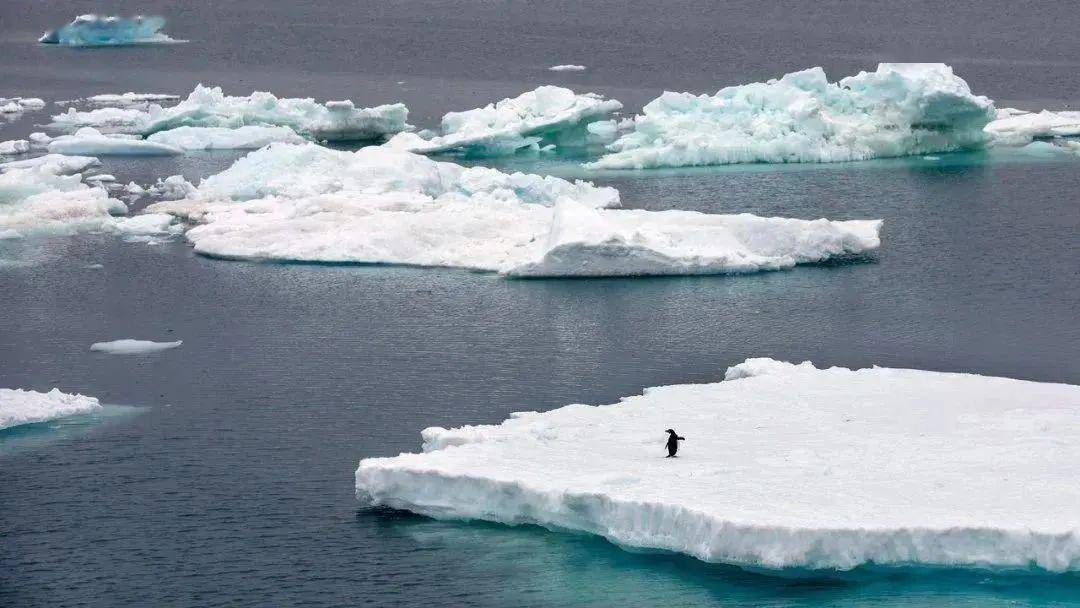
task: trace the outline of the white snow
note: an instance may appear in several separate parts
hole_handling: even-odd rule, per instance
[[[120,339],[112,341],[95,343],[90,346],[90,351],[102,352],[107,354],[122,355],[139,354],[155,352],[180,347],[183,341],[164,342],[130,339]]]
[[[0,389],[0,430],[20,425],[44,422],[63,417],[91,413],[102,408],[96,398],[75,394],[64,393],[55,388],[47,393],[18,389]]]
[[[383,147],[369,147],[353,152],[335,151],[315,145],[272,144],[241,159],[227,170],[206,180],[184,200],[152,205],[148,211],[173,214],[197,224],[185,234],[198,253],[229,258],[396,264],[469,268],[518,276],[602,276],[723,273],[775,269],[878,248],[880,221],[813,221],[743,215],[723,216],[684,211],[657,212],[603,209],[618,205],[618,192],[587,183],[438,162],[419,155]]]
[[[73,135],[64,135],[54,138],[48,143],[47,148],[50,153],[76,155],[95,155],[166,156],[183,154],[183,150],[166,144],[152,141],[105,135],[93,127],[84,127],[79,129]]]
[[[30,143],[28,140],[11,140],[0,142],[0,155],[13,155],[22,154],[30,151]]]
[[[366,504],[404,509],[435,517],[537,525],[596,534],[624,546],[678,551],[706,561],[769,568],[849,569],[863,564],[1013,567],[1037,567],[1055,572],[1080,570],[1080,489],[1074,469],[1080,455],[1080,387],[960,374],[894,369],[820,369],[765,359],[752,359],[730,369],[721,383],[658,387],[608,406],[571,405],[543,413],[516,413],[500,425],[424,429],[423,453],[362,460],[356,472],[356,496]],[[664,459],[665,428],[685,436],[677,459]]]
[[[1044,110],[1038,113],[1030,112],[1008,108],[1004,108],[998,111],[997,119],[985,126],[986,131],[994,136],[996,142],[1005,145],[1025,145],[1034,139],[1075,136],[1080,136],[1080,111],[1054,111]]]
[[[39,38],[38,42],[83,47],[110,46],[184,42],[172,38],[160,31],[166,20],[161,17],[152,17],[136,16],[128,19],[116,16],[99,16],[91,14],[86,14],[77,17],[70,23],[60,28],[46,32]]]
[[[300,143],[306,141],[288,126],[265,126],[251,125],[232,129],[217,127],[181,127],[152,134],[146,140],[184,150],[237,149],[257,149],[274,142]]]
[[[153,103],[146,109],[108,107],[82,112],[69,108],[65,113],[53,116],[53,126],[67,130],[85,126],[146,136],[180,127],[208,127],[234,129],[250,125],[287,127],[306,137],[321,140],[368,140],[381,138],[407,129],[407,108],[399,103],[359,109],[350,101],[332,101],[321,104],[310,98],[278,98],[267,92],[256,92],[248,96],[226,96],[220,87],[206,87],[199,84],[187,98],[168,109]]]
[[[587,69],[585,65],[569,64],[558,64],[560,65],[555,65],[548,68],[549,71],[558,72],[563,72],[584,71]]]
[[[70,232],[79,229],[97,229],[111,227],[114,216],[126,213],[128,208],[120,201],[110,198],[106,190],[99,186],[89,186],[78,172],[98,163],[94,157],[50,155],[0,164],[0,231],[38,231]]]
[[[723,88],[715,96],[667,92],[645,106],[642,115],[635,117],[634,130],[609,145],[610,153],[586,166],[599,169],[695,166],[739,163],[834,162],[921,154],[980,147],[990,138],[982,130],[995,116],[992,101],[972,94],[967,84],[943,64],[885,64],[880,64],[875,72],[864,72],[831,84],[820,67],[789,74],[777,80]]]
[[[400,133],[384,145],[421,153],[433,153],[460,150],[489,155],[508,154],[523,148],[539,149],[541,142],[557,134],[602,118],[623,107],[617,100],[607,100],[596,94],[576,94],[569,89],[552,86],[542,86],[521,95],[469,111],[448,113],[443,117],[439,134],[427,138],[414,133]]]

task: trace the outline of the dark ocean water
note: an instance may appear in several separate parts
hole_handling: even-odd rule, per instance
[[[882,250],[860,261],[738,277],[516,281],[455,270],[229,262],[196,257],[185,243],[126,243],[107,235],[38,238],[4,245],[0,267],[0,386],[87,393],[113,405],[103,415],[0,432],[0,606],[418,605],[531,606],[991,606],[1080,604],[1078,576],[905,568],[826,576],[752,573],[674,555],[628,552],[594,538],[535,529],[433,521],[401,513],[360,509],[353,497],[353,473],[359,458],[417,450],[424,426],[499,422],[511,411],[613,401],[652,385],[718,380],[727,366],[753,355],[849,366],[881,365],[981,373],[1080,384],[1080,206],[1080,160],[966,154],[825,166],[747,167],[590,175],[597,183],[619,187],[625,206],[885,221]],[[369,104],[404,100],[416,125],[430,126],[447,110],[471,108],[548,82],[603,92],[636,109],[664,89],[705,91],[819,64],[838,77],[886,60],[947,61],[979,92],[1023,108],[1080,104],[1080,19],[1071,5],[1023,6],[1011,3],[591,3],[482,1],[383,3],[188,2],[96,3],[10,0],[0,6],[0,94],[61,99],[124,91],[185,93],[200,81],[245,94],[254,88]],[[162,13],[184,45],[79,51],[35,44],[37,34],[90,10]],[[152,160],[105,159],[105,171],[143,184],[179,172],[194,180],[228,166],[237,152]],[[87,351],[92,342],[126,337],[185,341],[182,347],[148,356],[113,357]],[[584,178],[571,158],[514,158],[489,165]],[[45,112],[0,127],[0,140],[30,132]],[[548,74],[554,63],[586,63],[584,74]]]

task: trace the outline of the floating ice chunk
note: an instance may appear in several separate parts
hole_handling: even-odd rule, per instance
[[[257,126],[253,125],[231,129],[216,127],[180,127],[166,131],[161,131],[148,136],[147,141],[163,144],[183,150],[237,149],[257,149],[274,142],[301,143],[306,141],[289,127],[279,126]]]
[[[21,97],[7,98],[0,97],[0,114],[16,114],[30,110],[39,110],[45,107],[45,102],[39,98],[23,98]]]
[[[72,135],[65,135],[54,138],[48,144],[49,153],[80,155],[98,155],[165,156],[182,154],[184,150],[165,144],[151,141],[122,137],[108,136],[91,127],[82,127]]]
[[[543,86],[519,96],[465,112],[450,112],[443,117],[439,135],[429,138],[410,133],[402,133],[391,139],[386,146],[422,153],[434,153],[459,150],[488,155],[509,154],[523,148],[538,149],[542,142],[561,131],[571,130],[621,109],[622,103],[590,93],[579,95],[568,89],[554,86]]]
[[[95,175],[88,176],[84,179],[89,182],[113,182],[116,180],[115,176],[108,174],[99,174]]]
[[[88,14],[79,16],[70,23],[60,28],[46,32],[38,40],[43,43],[82,47],[117,46],[128,45],[184,42],[172,38],[160,31],[166,20],[161,17],[150,17],[136,16],[129,19],[116,16],[106,17]]]
[[[569,64],[558,64],[560,65],[555,65],[548,68],[549,71],[558,72],[563,72],[584,71],[587,69],[585,65]]]
[[[197,189],[181,175],[174,175],[163,179],[159,179],[149,190],[151,194],[163,200],[173,200],[182,199],[195,194]]]
[[[864,72],[831,84],[821,68],[813,68],[765,82],[724,88],[714,96],[667,92],[645,106],[643,114],[635,118],[634,130],[608,146],[611,152],[587,166],[591,168],[650,168],[741,163],[834,162],[921,154],[979,147],[989,139],[982,129],[995,115],[991,100],[971,94],[967,84],[943,64],[880,64],[875,73]]]
[[[0,114],[12,114],[22,112],[24,108],[14,101],[4,101],[0,100]]]
[[[10,140],[6,141],[0,142],[0,155],[13,155],[22,154],[30,151],[30,142],[26,140]]]
[[[138,196],[144,194],[147,190],[135,182],[131,181],[124,188],[125,193]]]
[[[599,535],[619,545],[681,552],[706,561],[769,568],[850,569],[867,563],[1038,568],[1056,572],[1080,570],[1080,487],[1075,482],[1075,464],[1080,455],[1080,387],[960,374],[878,368],[854,371],[753,359],[733,368],[721,383],[657,387],[607,406],[571,405],[543,413],[517,413],[500,425],[423,430],[424,453],[362,460],[356,472],[356,494],[364,504],[389,506],[439,518],[473,519],[515,524],[530,523]],[[677,460],[664,458],[664,431],[671,427],[687,437]]]
[[[102,94],[93,96],[86,98],[87,102],[93,105],[104,105],[118,107],[147,105],[152,102],[157,102],[176,101],[180,99],[179,95],[155,93],[140,93],[129,92],[121,94]]]
[[[0,430],[20,425],[44,422],[63,417],[93,413],[102,407],[96,398],[75,394],[64,393],[55,388],[47,393],[18,389],[0,389]]]
[[[604,276],[723,273],[773,269],[874,249],[879,246],[879,221],[837,222],[712,215],[678,211],[660,212],[601,210],[618,204],[618,192],[583,182],[572,183],[553,177],[505,173],[482,167],[467,168],[384,147],[367,147],[356,152],[334,151],[311,144],[300,146],[274,144],[237,161],[230,169],[206,179],[186,200],[152,205],[149,211],[172,213],[197,224],[186,233],[198,253],[228,258],[398,264],[468,268],[520,276]]]
[[[98,162],[94,157],[68,157],[50,154],[46,156],[0,164],[0,230],[17,232],[40,231],[71,232],[80,229],[96,229],[112,227],[113,215],[121,215],[127,212],[126,206],[120,201],[111,198],[103,187],[86,185],[78,172]]]
[[[879,247],[880,220],[834,222],[823,219],[812,221],[783,218],[767,218],[750,215],[713,215],[687,211],[595,210],[564,199],[556,207],[542,258],[507,269],[506,273],[513,276],[626,276],[737,273],[788,268],[801,263],[817,262],[838,256],[869,251]]]
[[[70,107],[67,112],[53,117],[53,127],[70,130],[82,126],[92,126],[109,130],[148,135],[181,127],[208,127],[234,129],[250,125],[287,127],[308,138],[337,141],[378,139],[407,129],[407,108],[401,103],[359,109],[350,101],[332,101],[321,105],[310,98],[278,98],[267,92],[256,92],[246,97],[225,96],[220,87],[205,87],[199,84],[187,98],[174,106],[165,109],[153,103],[147,110],[112,107],[80,112]]]
[[[92,344],[90,348],[91,351],[102,352],[107,354],[124,355],[139,354],[155,352],[166,350],[178,347],[182,345],[182,341],[160,342],[131,339],[122,339],[106,342],[100,342]]]
[[[1080,111],[1061,111],[1055,112],[1047,110],[1036,113],[1007,108],[998,112],[998,118],[987,125],[984,130],[994,136],[995,142],[1005,145],[1023,145],[1029,143],[1034,139],[1075,136],[1080,135]]]
[[[160,214],[148,213],[125,218],[118,218],[115,225],[117,230],[126,235],[142,237],[175,235],[181,233],[183,229],[174,216],[167,214]]]

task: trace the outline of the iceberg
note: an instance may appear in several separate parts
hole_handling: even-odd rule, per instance
[[[587,69],[585,65],[569,64],[558,64],[560,65],[555,65],[548,68],[549,71],[558,72],[563,72],[584,71]]]
[[[0,142],[0,155],[16,155],[26,153],[30,151],[30,142],[26,140],[10,140],[6,141]]]
[[[997,118],[985,127],[985,131],[994,136],[995,142],[1005,145],[1024,145],[1036,139],[1041,139],[1076,136],[1080,136],[1080,111],[1055,111],[1044,110],[1038,113],[1006,108],[998,111]]]
[[[257,149],[274,142],[301,143],[306,141],[288,126],[265,126],[251,125],[232,129],[217,127],[180,127],[166,131],[160,131],[149,136],[146,141],[186,151],[197,150],[228,149]]]
[[[522,148],[539,149],[540,144],[564,131],[571,130],[599,119],[622,108],[622,104],[615,100],[608,100],[596,94],[576,94],[569,89],[552,86],[543,86],[522,95],[472,110],[448,113],[443,117],[439,134],[426,138],[414,133],[400,133],[385,144],[390,147],[427,154],[460,150],[481,155],[510,154]]]
[[[55,154],[104,156],[109,155],[145,156],[167,156],[183,154],[183,150],[166,144],[153,141],[106,135],[91,127],[84,127],[79,129],[73,135],[65,135],[54,138],[47,144],[48,151]]]
[[[232,129],[253,125],[287,127],[308,138],[328,141],[375,140],[407,129],[407,108],[399,103],[359,109],[350,101],[331,101],[321,104],[310,98],[278,98],[267,92],[256,92],[249,96],[226,96],[220,87],[197,86],[187,98],[168,109],[152,103],[148,109],[108,107],[85,111],[70,108],[64,113],[53,116],[52,126],[68,131],[88,126],[111,131],[145,136],[182,127],[206,127]]]
[[[114,215],[124,215],[128,210],[121,201],[111,198],[105,188],[85,183],[80,172],[98,163],[97,158],[49,154],[45,156],[0,164],[0,232],[19,233],[34,231],[70,232],[80,229],[99,229],[112,227]]]
[[[361,460],[355,476],[357,498],[364,504],[403,509],[438,518],[529,524],[599,535],[621,546],[680,552],[707,561],[753,568],[850,569],[867,564],[1040,569],[1053,572],[1080,571],[1080,487],[1075,482],[1075,464],[1080,453],[1080,387],[965,374],[899,369],[821,369],[766,359],[750,359],[729,369],[722,383],[655,387],[610,406],[569,405],[548,412],[517,412],[501,424],[422,430],[422,453]],[[664,458],[665,428],[686,436],[677,458]]]
[[[46,32],[38,40],[42,43],[81,47],[121,46],[126,45],[171,43],[184,42],[172,38],[160,31],[165,26],[165,19],[157,16],[124,18],[116,16],[102,16],[86,14],[77,17],[70,23],[57,29]]]
[[[610,152],[585,166],[594,169],[614,169],[714,165],[744,163],[792,163],[852,161],[960,150],[984,146],[991,137],[982,130],[995,116],[992,100],[972,94],[967,84],[945,64],[882,64],[873,72],[863,72],[831,84],[820,67],[785,75],[777,80],[723,88],[713,96],[666,92],[645,106],[642,114],[634,118],[634,129],[607,146]]]
[[[335,151],[315,145],[274,144],[243,157],[225,171],[202,181],[197,190],[182,200],[152,204],[147,211],[173,214],[194,224],[185,234],[197,253],[221,258],[391,264],[462,268],[520,277],[712,274],[777,269],[875,249],[879,246],[879,220],[832,221],[714,215],[685,211],[656,212],[608,209],[620,204],[617,191],[587,183],[438,162],[416,154],[383,147],[366,147],[355,152]]]
[[[182,345],[182,341],[160,342],[131,339],[120,339],[112,341],[95,343],[90,346],[90,351],[101,352],[108,354],[120,355],[143,354],[176,348]]]
[[[96,398],[75,394],[64,393],[55,388],[47,393],[18,389],[0,389],[0,430],[21,425],[44,422],[63,417],[92,413],[98,410],[102,407]]]

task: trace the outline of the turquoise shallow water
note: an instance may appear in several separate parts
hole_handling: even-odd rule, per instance
[[[851,573],[751,572],[676,555],[625,551],[597,538],[540,529],[438,521],[357,505],[352,474],[360,458],[418,450],[423,427],[499,422],[512,411],[611,401],[656,385],[717,380],[727,366],[756,355],[825,365],[915,367],[1080,384],[1080,272],[1079,160],[996,151],[858,163],[590,173],[580,168],[581,154],[466,160],[502,168],[586,178],[618,188],[627,207],[841,219],[884,218],[882,249],[860,260],[740,277],[512,281],[464,271],[364,266],[263,264],[198,258],[182,241],[146,246],[99,234],[0,242],[0,386],[84,392],[112,405],[100,416],[0,432],[0,605],[5,606],[1017,606],[1080,606],[1077,575],[923,568],[863,568]],[[549,82],[621,98],[631,112],[666,88],[702,92],[820,64],[839,77],[887,60],[947,61],[980,92],[1011,105],[1035,109],[1079,103],[1077,17],[1071,5],[1022,6],[1001,2],[815,3],[813,10],[789,2],[506,3],[497,11],[476,0],[427,0],[407,3],[267,2],[116,2],[118,12],[165,12],[168,32],[191,44],[85,53],[33,44],[39,32],[99,6],[87,2],[14,1],[0,7],[0,95],[34,95],[53,100],[127,90],[184,93],[201,81],[245,94],[254,88],[369,104],[405,100],[417,126],[432,126],[444,111],[469,108]],[[178,172],[194,180],[227,167],[239,154],[226,152],[154,160],[108,159],[105,171],[144,184]],[[112,357],[87,351],[90,343],[125,337],[185,341],[180,348],[148,356]],[[45,113],[0,125],[0,140],[29,133]],[[589,64],[585,73],[551,75],[546,66],[569,62]]]

